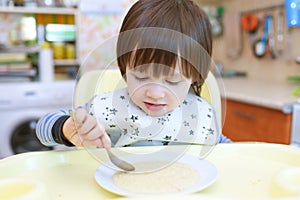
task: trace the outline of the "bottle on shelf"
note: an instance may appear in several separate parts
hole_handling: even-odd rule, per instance
[[[51,46],[50,48],[50,43],[46,42],[44,42],[41,47],[41,49],[39,53],[39,60],[38,64],[39,70],[39,80],[42,82],[49,82],[54,81],[54,71],[53,52]]]

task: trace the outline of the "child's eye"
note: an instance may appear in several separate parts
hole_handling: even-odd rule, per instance
[[[140,76],[134,76],[136,80],[141,81],[149,80],[148,79],[148,77]]]
[[[182,81],[180,80],[166,80],[167,83],[172,85],[176,85],[180,83]]]

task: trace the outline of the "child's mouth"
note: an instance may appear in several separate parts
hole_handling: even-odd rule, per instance
[[[155,104],[147,102],[144,102],[145,105],[148,110],[151,111],[156,112],[161,110],[167,105],[165,104]]]

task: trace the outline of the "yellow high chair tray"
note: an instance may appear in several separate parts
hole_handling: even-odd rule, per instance
[[[157,199],[164,199],[168,198],[175,199],[230,200],[254,200],[258,199],[263,200],[300,200],[300,149],[298,148],[286,145],[262,143],[233,143],[231,144],[220,144],[216,146],[212,152],[206,159],[215,165],[218,170],[218,176],[215,182],[204,190],[194,193],[185,195],[163,196],[154,197]],[[109,192],[99,186],[95,180],[94,174],[100,163],[93,158],[85,149],[79,149],[77,150],[51,151],[25,153],[13,156],[0,160],[0,199],[8,199],[4,195],[8,196],[21,195],[22,184],[26,180],[30,183],[39,183],[43,185],[45,199],[61,200],[92,199],[128,199],[124,197]],[[126,151],[137,152],[148,150],[152,150],[159,147],[126,147]],[[197,156],[197,146],[191,146],[187,153],[192,155]],[[22,180],[23,182],[8,186],[4,184],[13,180]],[[99,150],[105,157],[105,151]],[[154,199],[150,197],[146,199]]]

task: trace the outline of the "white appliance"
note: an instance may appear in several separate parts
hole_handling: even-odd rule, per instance
[[[291,142],[292,145],[300,147],[300,98],[297,103],[293,105],[293,112],[292,125]]]
[[[20,153],[32,151],[50,150],[50,148],[43,146],[38,140],[35,133],[35,127],[38,119],[47,113],[66,108],[72,108],[73,92],[75,88],[75,83],[74,79],[69,81],[39,82],[17,83],[1,83],[0,86],[0,159],[9,156]]]

